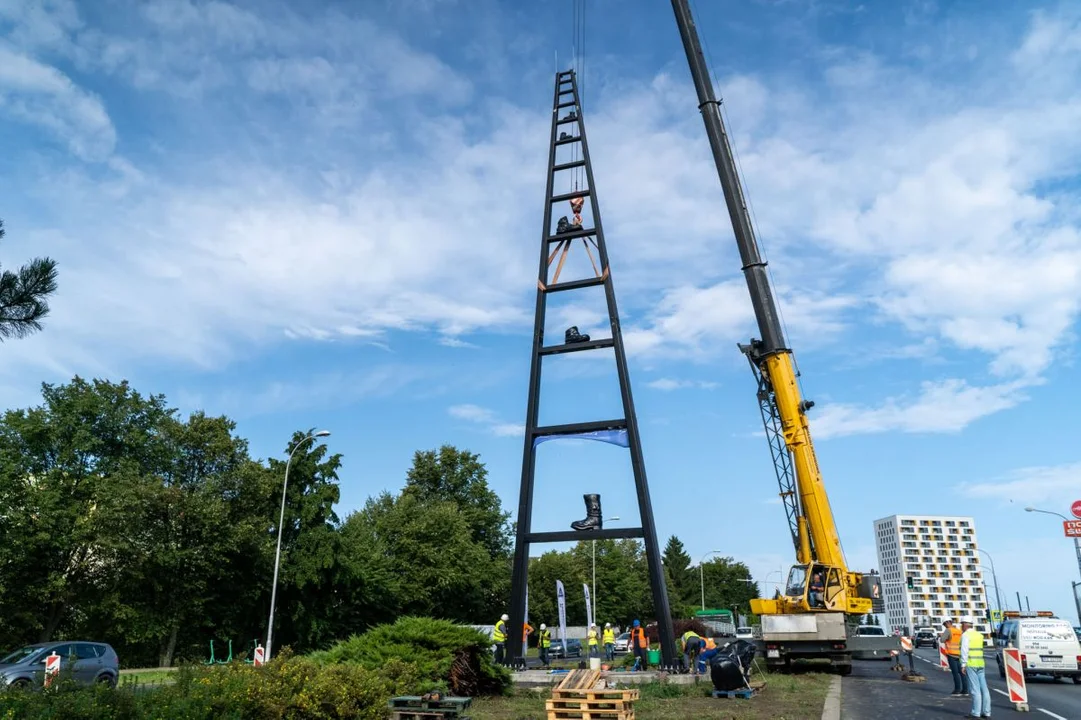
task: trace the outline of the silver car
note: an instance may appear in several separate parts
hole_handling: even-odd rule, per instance
[[[77,641],[64,641],[29,645],[21,648],[0,659],[0,683],[12,687],[39,687],[43,685],[47,658],[55,652],[60,658],[60,677],[69,677],[79,684],[88,685],[99,683],[115,687],[119,677],[119,663],[117,655],[111,646],[104,643]]]

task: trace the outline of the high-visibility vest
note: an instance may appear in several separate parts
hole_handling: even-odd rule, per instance
[[[681,641],[685,650],[690,639],[700,640],[702,638],[692,631],[688,631],[682,636]]]
[[[648,648],[648,640],[645,631],[640,626],[631,630],[631,644],[643,648]]]
[[[539,637],[539,643],[540,647],[545,648],[550,648],[551,642],[550,631],[546,629],[540,632]]]
[[[493,639],[495,643],[503,643],[506,639],[506,627],[503,621],[501,619],[495,626],[493,632]]]
[[[981,668],[985,667],[984,652],[984,635],[973,629],[964,632],[964,636],[968,638],[968,655],[966,665],[973,668]]]
[[[610,629],[605,629],[603,633],[603,644],[614,644],[615,640],[614,632]]]
[[[597,634],[595,630],[590,630],[588,633],[588,646],[596,646],[598,643]]]
[[[716,644],[713,638],[705,638],[705,650],[711,650],[716,648]]]
[[[949,630],[950,635],[946,643],[945,651],[947,655],[957,657],[960,655],[960,645],[962,632],[959,628],[951,626]]]

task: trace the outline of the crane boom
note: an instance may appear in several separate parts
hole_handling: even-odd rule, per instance
[[[862,576],[847,569],[838,533],[813,446],[806,413],[813,403],[802,398],[791,350],[787,347],[764,261],[760,253],[725,127],[687,0],[671,0],[695,86],[701,112],[727,206],[761,338],[739,346],[751,363],[759,382],[759,395],[768,434],[772,423],[774,460],[792,529],[799,567],[794,568],[784,599],[751,601],[755,613],[780,613],[834,611],[867,613],[871,611],[870,594],[861,593]],[[824,600],[820,608],[809,602],[807,587],[814,574],[820,574],[824,584]],[[793,579],[798,575],[802,592],[793,593]],[[787,462],[778,453],[788,454]]]

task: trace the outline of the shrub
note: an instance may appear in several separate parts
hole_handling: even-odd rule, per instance
[[[489,638],[476,630],[446,621],[427,618],[405,617],[392,624],[378,626],[359,636],[354,636],[312,656],[316,662],[355,664],[374,670],[383,668],[392,660],[415,665],[422,684],[418,692],[436,689],[448,690],[457,695],[471,696],[504,694],[510,688],[510,676],[507,670],[495,664],[491,655]]]
[[[354,665],[322,665],[305,658],[295,658],[283,653],[266,666],[258,669],[241,662],[219,667],[187,667],[179,670],[175,684],[150,692],[138,692],[133,687],[107,688],[78,688],[68,684],[41,692],[11,691],[0,693],[0,720],[42,719],[69,720],[336,720],[384,720],[388,698],[411,691],[420,681],[415,667],[393,659],[377,671]]]

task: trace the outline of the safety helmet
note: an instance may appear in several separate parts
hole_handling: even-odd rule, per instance
[[[606,623],[605,626],[605,628],[610,628],[611,626],[611,624],[610,623]]]
[[[509,620],[509,616],[507,614],[504,614],[500,616],[502,621],[507,621]]]
[[[637,619],[636,618],[633,622],[633,624],[635,627],[639,627],[640,625],[640,621]]]
[[[542,623],[540,626],[541,631],[546,629],[546,624]]]
[[[961,618],[961,623],[964,624],[974,625],[975,623],[974,617],[970,615],[966,615]]]

